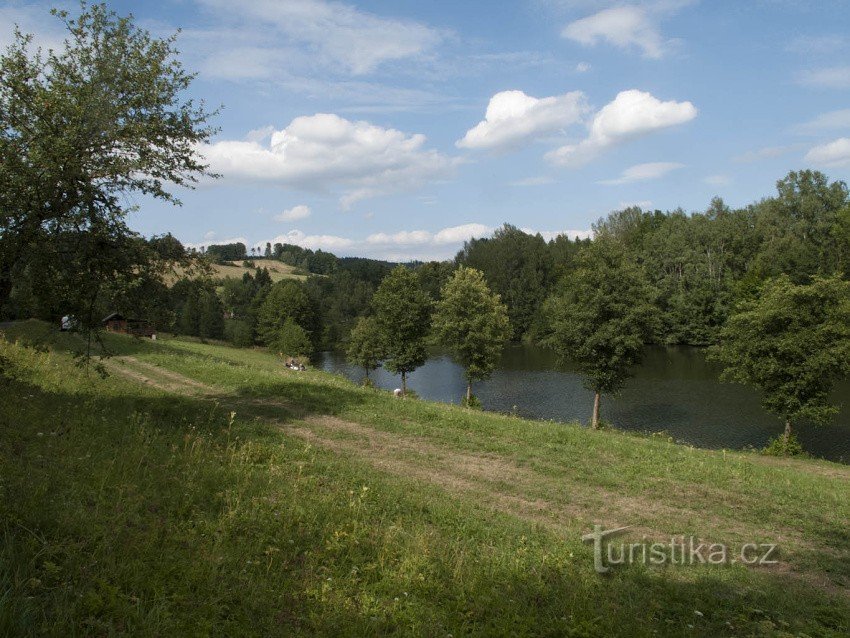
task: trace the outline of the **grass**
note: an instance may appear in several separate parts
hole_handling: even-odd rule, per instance
[[[749,454],[695,449],[662,440],[489,414],[420,401],[401,401],[320,371],[289,372],[265,352],[172,339],[150,342],[109,334],[108,379],[75,367],[70,353],[80,344],[36,321],[7,327],[0,351],[0,635],[310,635],[791,636],[846,636],[850,630],[850,468],[825,461],[775,459]],[[591,548],[579,538],[595,524],[633,526],[627,541],[660,540],[683,534],[736,547],[746,542],[778,543],[780,563],[777,567],[628,565],[602,577],[594,572]]]

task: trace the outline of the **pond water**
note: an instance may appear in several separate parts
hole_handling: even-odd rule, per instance
[[[649,432],[665,431],[676,440],[702,447],[735,449],[763,446],[782,431],[782,422],[761,408],[759,394],[747,387],[719,382],[719,368],[706,360],[702,349],[687,347],[647,347],[643,362],[618,396],[602,396],[601,417],[621,429]],[[588,423],[594,395],[583,387],[581,377],[567,367],[558,366],[552,353],[539,347],[513,344],[504,351],[500,364],[491,379],[474,384],[473,391],[488,411],[511,412],[529,418]],[[459,404],[466,386],[462,369],[447,356],[435,352],[427,363],[409,376],[408,386],[424,399]],[[797,427],[797,435],[806,450],[815,456],[850,463],[850,410],[845,406],[831,424],[822,427],[800,422]],[[346,363],[344,353],[324,352],[319,355],[316,362],[321,369],[342,374],[355,381],[363,380],[363,371]],[[378,386],[387,389],[400,387],[400,378],[380,368],[371,375]],[[849,379],[837,385],[833,398],[841,404],[850,404],[850,383]]]

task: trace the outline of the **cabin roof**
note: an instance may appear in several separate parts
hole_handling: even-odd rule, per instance
[[[126,317],[117,312],[113,312],[103,319],[101,323],[105,323],[111,321],[119,321],[126,320]]]

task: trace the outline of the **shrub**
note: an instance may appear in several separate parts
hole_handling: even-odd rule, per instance
[[[807,456],[802,446],[797,439],[796,434],[793,433],[786,439],[782,434],[770,440],[767,446],[761,450],[762,454],[769,456],[785,457],[802,456]]]

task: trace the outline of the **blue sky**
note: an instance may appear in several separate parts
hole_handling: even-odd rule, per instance
[[[626,205],[699,211],[717,194],[736,207],[773,193],[775,181],[794,168],[818,168],[834,179],[850,179],[850,2],[796,0],[607,2],[594,0],[521,0],[506,2],[263,0],[169,0],[165,2],[110,2],[117,13],[133,12],[141,25],[160,35],[183,29],[178,42],[185,64],[199,73],[191,95],[224,108],[216,123],[222,128],[212,145],[199,150],[224,178],[179,194],[185,205],[177,209],[141,198],[130,224],[145,235],[169,231],[193,246],[239,239],[251,244],[282,241],[349,254],[398,259],[451,257],[467,237],[486,233],[504,221],[545,234],[586,232],[597,218]],[[55,3],[0,3],[0,44],[7,42],[14,22],[48,46],[61,40],[61,31],[46,10]]]

